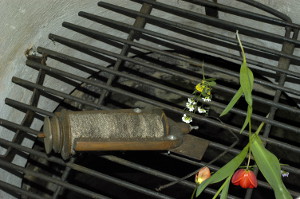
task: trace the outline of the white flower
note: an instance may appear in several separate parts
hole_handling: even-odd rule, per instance
[[[282,177],[288,177],[289,176],[289,172],[281,170],[281,173]]]
[[[188,98],[188,102],[186,104],[186,108],[188,108],[190,112],[193,112],[196,107],[196,103],[197,104],[194,99],[190,98]]]
[[[198,111],[200,114],[205,113],[208,111],[200,107],[198,107]]]
[[[205,102],[210,102],[211,100],[211,98],[210,97],[206,97],[201,99]]]
[[[193,112],[196,107],[196,104],[191,103],[187,102],[186,105],[186,107],[190,110],[188,111]]]
[[[188,116],[185,114],[184,114],[182,118],[182,121],[186,123],[188,123],[192,122],[192,117]]]

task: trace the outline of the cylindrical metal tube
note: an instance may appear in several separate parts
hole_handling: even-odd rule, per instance
[[[189,125],[185,124],[178,124],[167,118],[164,112],[160,109],[148,110],[142,110],[122,109],[124,110],[94,111],[63,111],[59,113],[55,113],[55,116],[51,118],[45,118],[44,125],[44,132],[45,136],[44,140],[46,153],[50,153],[52,150],[57,153],[61,153],[62,157],[66,159],[77,151],[89,151],[112,150],[167,150],[179,146],[182,141],[182,134],[189,132]]]

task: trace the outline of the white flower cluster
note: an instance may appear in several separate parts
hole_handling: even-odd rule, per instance
[[[201,114],[207,113],[207,109],[206,109],[201,106],[197,106],[197,103],[194,98],[188,98],[188,102],[186,102],[186,108],[187,108],[189,112],[195,112],[195,110],[199,111],[197,112]],[[188,123],[192,122],[192,117],[187,115],[188,114],[184,114],[182,118],[182,121],[186,123]],[[204,101],[209,101],[207,102],[211,101],[211,98],[210,97],[206,97],[201,99]]]
[[[195,113],[197,111],[201,114],[207,114],[208,111],[203,104],[199,105],[198,104],[199,101],[204,102],[210,102],[212,97],[211,91],[213,86],[216,84],[215,81],[215,79],[211,78],[207,79],[203,78],[203,80],[195,86],[195,89],[193,93],[195,95],[191,98],[188,98],[188,102],[186,102],[186,106],[185,106],[188,111],[191,112]],[[182,118],[182,121],[188,123],[192,122],[192,117],[187,114],[184,114]]]

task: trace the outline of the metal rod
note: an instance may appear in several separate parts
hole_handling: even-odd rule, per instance
[[[192,3],[199,5],[212,7],[224,12],[236,15],[237,16],[243,17],[254,20],[264,22],[269,24],[278,25],[284,27],[300,28],[300,25],[292,23],[289,17],[269,7],[266,7],[269,9],[263,9],[263,4],[254,6],[259,9],[264,10],[269,13],[280,18],[284,20],[282,20],[264,15],[252,12],[245,10],[243,10],[218,3],[216,3],[204,0],[184,0],[184,1]],[[254,7],[253,1],[243,1],[244,0],[240,1],[245,3],[250,4],[249,2],[251,2]]]
[[[122,93],[128,96],[133,96],[140,98],[142,97],[143,99],[148,101],[152,99],[145,98],[137,95],[120,89],[105,85],[101,84],[100,85],[98,81],[93,80],[89,80],[76,75],[71,74],[63,71],[45,66],[31,61],[27,61],[27,64],[33,67],[37,67],[52,73],[58,74],[67,77],[87,83],[92,85],[106,89],[120,93]],[[289,125],[263,117],[259,116],[258,116],[254,114],[252,118],[269,123],[273,125],[299,133],[300,133],[300,128]],[[225,108],[227,106],[216,102],[210,102],[210,104],[221,108]],[[243,111],[234,108],[233,107],[232,112],[239,113],[245,115],[247,114]],[[167,105],[162,105],[163,108]]]
[[[13,82],[17,84],[23,83],[24,86],[28,86],[29,87],[38,89],[41,91],[45,92],[61,97],[65,99],[67,99],[79,102],[86,105],[93,107],[93,108],[102,109],[104,110],[107,109],[106,107],[102,105],[98,105],[94,103],[90,102],[87,101],[77,97],[72,96],[56,90],[43,86],[27,81],[25,81],[19,78],[13,76],[12,81]]]
[[[153,175],[158,176],[169,181],[175,181],[179,179],[179,178],[162,172],[148,167],[143,166],[138,164],[115,156],[110,155],[106,155],[104,156],[100,156],[103,158],[110,161],[132,168],[145,173]],[[193,189],[197,186],[196,185],[195,183],[184,180],[185,181],[180,181],[179,184],[186,186]],[[216,191],[210,188],[207,188],[203,191],[209,194],[213,195],[217,192]],[[236,199],[239,197],[231,196],[233,195],[228,195],[228,198],[232,199]]]
[[[73,57],[44,48],[38,47],[37,51],[41,53],[45,53],[49,57],[53,58],[54,59],[63,59],[67,61],[72,62],[90,67],[116,75],[133,80],[134,80],[141,83],[145,83],[153,86],[160,89],[167,90],[174,93],[178,94],[182,96],[190,97],[191,95],[190,93],[184,92],[175,88],[171,88],[167,86],[152,81],[145,78],[141,78],[141,77],[125,73],[119,71],[115,71],[109,68],[96,64],[80,59]],[[267,105],[276,107],[280,109],[287,110],[287,111],[300,114],[300,109],[287,105],[276,102],[275,103],[271,100],[266,99],[258,96],[253,95],[253,100]],[[238,91],[237,90],[217,84],[214,88],[228,93],[234,94]],[[190,79],[191,76],[195,79],[195,82],[201,82],[202,79],[197,77],[186,75],[186,79]]]
[[[133,26],[140,28],[143,28],[145,25],[145,19],[140,17],[137,17],[135,22]],[[143,4],[141,8],[140,12],[144,14],[149,14],[151,11],[152,10],[152,6],[148,4]],[[129,48],[130,50],[130,45],[126,44],[124,44],[122,49],[120,55],[125,56],[127,56],[128,52]],[[121,59],[117,59],[113,67],[113,70],[117,71],[122,63],[123,63],[123,60]],[[137,33],[133,30],[131,30],[128,35],[127,39],[125,40],[129,41],[133,41],[136,34]],[[103,104],[103,101],[107,94],[107,90],[103,90],[103,91],[100,96],[98,103],[99,104]],[[107,81],[106,85],[111,85],[115,77],[114,76],[110,76]]]
[[[60,159],[53,156],[48,156],[44,153],[34,150],[30,148],[26,147],[1,139],[0,140],[0,144],[11,147],[15,148],[21,151],[24,151],[31,154],[45,159],[63,166],[67,166],[76,170],[87,174],[89,174],[85,171],[90,169],[86,168],[82,167],[83,166],[78,167],[77,164],[71,163],[70,162],[66,163]],[[200,166],[206,163],[203,162],[201,163],[193,161],[191,162],[191,160],[174,155],[173,154],[167,156],[170,156],[173,158],[178,159],[185,162],[192,163],[192,164]],[[130,167],[150,174],[157,175],[155,171],[151,170],[151,168],[148,168],[143,166],[139,166],[136,164],[138,166],[132,167],[134,166]],[[296,168],[293,168],[289,166],[284,166],[285,170],[296,174],[300,174],[300,170]],[[267,183],[261,182],[261,186],[265,187],[265,184],[267,189],[269,186]],[[292,194],[296,196],[300,194],[299,193],[289,190]],[[218,170],[218,167],[213,166],[209,166],[214,170]],[[214,194],[215,192],[216,191],[212,190],[211,194]],[[92,171],[90,175],[94,176]],[[114,156],[110,156],[110,155],[107,157],[116,157]],[[105,158],[108,156],[100,156]],[[234,151],[229,151],[232,152]]]
[[[64,187],[71,190],[87,196],[93,198],[106,199],[110,198],[100,194],[90,191],[66,182],[64,182],[58,179],[44,175],[45,174],[38,173],[29,169],[27,169],[5,161],[1,159],[0,158],[0,163],[1,167],[11,170],[19,171],[20,172],[27,175],[33,176],[42,180],[56,184]]]
[[[82,48],[84,48],[89,51],[95,51],[104,54],[133,63],[141,65],[146,67],[160,70],[169,74],[169,73],[173,73],[176,71],[159,67],[158,67],[152,64],[146,63],[124,56],[102,49],[89,45],[79,42],[62,37],[58,36],[59,35],[50,34],[49,37],[52,40],[66,45],[75,46]],[[281,86],[279,86],[263,80],[259,80],[255,79],[254,82],[271,88],[280,90],[293,94],[300,95],[300,91],[293,89]],[[233,73],[233,71],[221,69],[220,67],[214,67],[210,65],[210,68],[223,73],[238,77],[240,75],[237,73]],[[178,77],[183,77],[182,73],[178,73]]]
[[[66,166],[76,171],[82,172],[82,173],[90,175],[107,181],[127,188],[147,195],[152,196],[156,198],[173,198],[164,195],[160,193],[147,189],[131,183],[126,182],[120,179],[115,178],[111,176],[106,175],[96,171],[71,162],[66,163],[60,159],[53,156],[49,157],[44,153],[16,144],[7,141],[0,138],[0,144],[5,144],[5,145],[13,147],[21,151],[24,151],[38,156],[44,158],[49,161],[57,163],[61,165]],[[60,185],[64,188],[71,189],[67,186],[64,186],[65,183],[63,181],[60,183],[54,183]],[[81,193],[82,190],[77,191],[72,189],[71,190]],[[39,176],[43,176],[43,174],[36,174]],[[20,167],[24,170],[26,170],[24,168]],[[61,181],[58,178],[57,181]],[[1,166],[1,161],[0,164]]]
[[[43,115],[51,117],[54,116],[54,113],[47,111],[43,109],[38,108],[34,106],[23,103],[9,98],[6,98],[5,101],[6,104],[10,106],[24,109],[38,113],[43,114]]]
[[[173,21],[151,15],[146,15],[142,13],[115,5],[104,2],[98,2],[102,7],[122,13],[131,16],[133,15],[134,17],[138,16],[146,18],[148,21],[148,23],[152,23],[156,25],[160,25],[164,28],[171,27],[182,30],[188,30],[192,32],[198,33],[216,41],[225,41],[234,44],[235,50],[239,51],[238,45],[236,39],[213,32],[187,25],[174,22]],[[248,49],[256,50],[261,53],[263,52],[273,54],[277,56],[280,56],[288,58],[299,61],[300,59],[299,57],[276,50],[255,44],[243,40],[243,45],[246,51]],[[224,53],[215,49],[209,51],[220,55],[235,59],[236,60],[242,60],[240,56],[231,55],[231,57],[229,53]],[[260,66],[267,68],[271,70],[277,70],[270,65],[255,61],[256,60],[247,59],[248,63]],[[84,12],[80,12],[79,15],[84,17]],[[199,39],[198,37],[193,39]]]
[[[41,195],[37,194],[27,191],[8,183],[6,183],[2,181],[0,181],[0,185],[1,189],[5,191],[6,190],[8,190],[14,193],[15,194],[17,194],[23,196],[30,197],[30,199],[50,199],[49,197],[45,196],[42,197]]]
[[[5,120],[0,118],[0,126],[9,127],[19,130],[23,131],[21,132],[26,132],[33,135],[37,135],[41,132],[32,129],[28,127],[18,124]]]
[[[183,9],[158,2],[156,2],[149,0],[131,0],[140,3],[146,3],[151,4],[154,8],[178,15],[182,15],[186,17],[187,18],[211,25],[214,25],[218,27],[222,27],[224,29],[235,32],[237,29],[241,33],[250,36],[258,38],[263,38],[272,41],[279,42],[277,43],[288,42],[294,44],[298,47],[300,45],[300,41],[296,41],[289,38],[272,33],[261,30],[254,28],[250,28],[246,26],[231,22],[211,17],[198,13],[188,10]]]

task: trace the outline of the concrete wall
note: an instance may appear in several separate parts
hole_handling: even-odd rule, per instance
[[[76,15],[81,10],[109,17],[113,13],[97,7],[98,0],[28,0],[0,0],[0,28],[1,26],[0,34],[0,118],[4,118],[19,123],[24,116],[22,112],[14,111],[9,107],[4,104],[5,97],[8,97],[28,104],[31,92],[26,91],[18,86],[11,83],[11,77],[16,76],[32,81],[36,79],[36,73],[31,69],[25,66],[25,57],[24,52],[29,48],[33,46],[42,46],[52,48],[61,48],[56,46],[47,38],[49,33],[59,33],[78,40],[81,37],[60,27],[63,21],[74,22],[79,25],[85,21]],[[300,1],[296,0],[259,0],[259,1],[276,9],[290,16],[295,23],[300,23]],[[19,187],[22,181],[15,176],[0,170],[0,180],[4,180],[8,182],[12,182]],[[121,5],[135,9],[139,9],[139,5],[129,1],[113,0],[112,3]],[[10,131],[0,127],[0,134],[2,138],[11,139],[13,135]],[[51,112],[56,106],[55,102],[45,103],[38,105],[42,108],[46,108]],[[16,157],[14,162],[22,166],[26,163],[21,157]],[[177,0],[174,0],[167,3],[177,4],[184,7],[186,4]],[[48,84],[59,89],[59,84],[48,79]],[[11,198],[12,196],[0,191],[0,198]],[[41,125],[41,121],[37,121],[31,128],[39,129]],[[235,7],[236,1],[227,0],[227,4]],[[28,146],[32,145],[31,140],[26,140],[23,144]],[[67,92],[73,88],[60,88]],[[119,20],[131,20],[123,17]],[[0,147],[0,153],[5,152]],[[110,32],[109,27],[105,31]],[[65,51],[69,49],[59,49]]]

